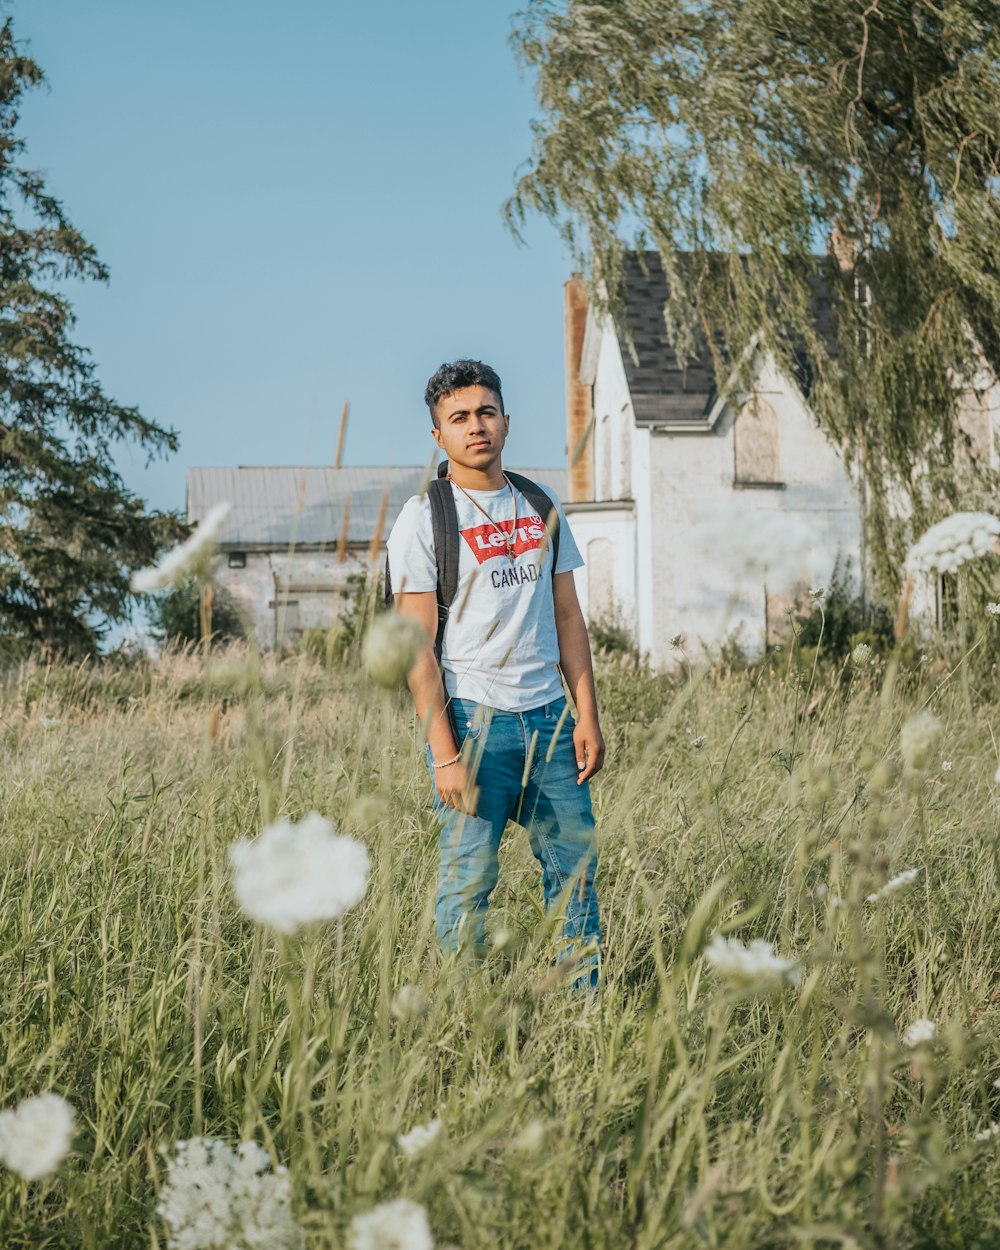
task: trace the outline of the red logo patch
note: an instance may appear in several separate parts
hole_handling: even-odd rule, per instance
[[[488,523],[460,531],[480,565],[492,557],[507,555],[505,541],[498,530],[508,537],[514,532],[513,554],[517,556],[540,547],[545,537],[545,526],[538,514],[518,519],[515,533],[513,521],[501,521],[495,526]]]

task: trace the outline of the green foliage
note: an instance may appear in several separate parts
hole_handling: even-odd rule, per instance
[[[602,989],[596,1000],[572,993],[558,974],[559,941],[538,911],[538,870],[520,829],[509,827],[490,919],[496,946],[476,973],[438,960],[433,927],[437,842],[425,762],[404,704],[379,697],[351,665],[326,671],[300,656],[256,658],[242,647],[207,666],[196,649],[154,663],[27,666],[2,689],[0,759],[5,801],[0,857],[1,1107],[48,1088],[69,1097],[79,1116],[74,1152],[50,1179],[28,1185],[0,1167],[0,1222],[5,1250],[136,1250],[167,1241],[155,1210],[169,1146],[192,1135],[258,1140],[290,1171],[309,1250],[345,1246],[350,1217],[401,1194],[426,1205],[436,1242],[476,1250],[721,1246],[729,1250],[781,1250],[793,1246],[992,1246],[1000,1219],[1000,1164],[996,1142],[973,1140],[1000,1112],[994,1039],[1000,1026],[1000,901],[991,722],[999,693],[995,679],[973,698],[924,666],[882,689],[884,668],[859,673],[849,685],[821,670],[818,712],[803,722],[799,682],[770,662],[753,672],[689,671],[682,680],[650,682],[622,652],[600,660],[609,764],[592,789],[603,846],[599,880],[606,939]],[[297,818],[316,809],[369,846],[374,870],[367,897],[342,923],[285,938],[255,927],[240,913],[231,887],[228,847],[279,813]],[[738,998],[700,956],[712,933],[769,940],[802,966],[802,982],[770,997]],[[939,754],[919,777],[899,768],[898,724],[926,702],[944,724]],[[394,1139],[437,1116],[445,1128],[428,1152],[406,1159]],[[900,1040],[906,1025],[926,1015],[939,1025],[934,1043],[914,1051]],[[922,870],[909,889],[872,904],[865,897],[906,867]],[[422,989],[427,1011],[408,1018],[391,1010],[401,985]],[[645,699],[656,714],[633,733],[632,710]],[[227,703],[219,707],[219,671],[228,672]]]
[[[154,637],[160,642],[176,646],[202,640],[201,607],[200,602],[201,582],[189,580],[163,592],[147,597],[147,609]],[[230,595],[216,586],[213,590],[211,617],[211,638],[220,642],[241,639],[245,636],[244,624],[237,605]]]
[[[978,368],[977,341],[994,376],[1000,375],[1000,109],[1000,31],[993,2],[965,0],[943,6],[899,0],[884,3],[751,0],[530,0],[514,42],[524,63],[536,71],[541,118],[535,125],[534,157],[506,211],[514,229],[534,210],[561,222],[600,305],[621,312],[624,249],[655,247],[669,277],[665,327],[682,358],[711,350],[720,380],[746,394],[762,349],[807,386],[814,410],[868,490],[867,547],[884,596],[896,599],[906,532],[894,503],[907,497],[914,532],[957,506],[955,462],[957,383],[971,385]],[[825,240],[829,255],[814,255]]]
[[[811,603],[808,613],[798,618],[794,625],[798,648],[820,648],[823,657],[844,660],[860,642],[868,644],[875,655],[886,655],[893,645],[893,615],[884,604],[872,601],[861,593],[851,576],[849,562],[837,561],[821,603]]]
[[[104,395],[88,352],[70,341],[74,320],[71,304],[61,292],[68,280],[107,280],[108,275],[93,249],[71,225],[60,203],[48,193],[41,175],[18,164],[25,144],[16,132],[21,97],[44,81],[41,69],[16,45],[9,18],[0,29],[0,549],[0,659],[6,662],[35,650],[77,656],[94,652],[109,623],[129,618],[129,571],[152,562],[157,550],[179,536],[179,524],[170,515],[147,513],[142,502],[126,489],[114,465],[115,445],[131,440],[151,456],[176,449],[176,436]]]
[[[340,592],[346,606],[341,614],[325,629],[311,629],[304,631],[299,647],[313,659],[328,667],[357,663],[365,635],[374,617],[384,610],[384,596],[381,572],[370,576],[362,572],[350,574],[347,579],[348,587]]]

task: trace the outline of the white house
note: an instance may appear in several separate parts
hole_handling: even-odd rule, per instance
[[[826,584],[839,558],[857,580],[865,574],[861,489],[818,424],[799,385],[762,358],[752,396],[723,401],[709,362],[695,359],[682,369],[667,339],[663,315],[668,289],[657,253],[627,256],[626,313],[637,360],[633,359],[616,327],[589,305],[584,284],[576,277],[565,285],[566,390],[570,483],[566,510],[588,565],[578,577],[578,590],[589,620],[614,617],[631,629],[639,647],[659,667],[675,664],[680,655],[669,639],[682,634],[689,654],[734,634],[750,653],[778,640],[787,628],[787,609],[807,596],[809,587]],[[995,390],[985,397],[969,391],[961,423],[969,440],[995,463],[994,437],[1000,400]],[[768,553],[753,549],[756,534],[777,538],[784,558],[767,567]],[[934,610],[935,588],[922,588],[914,604]],[[818,290],[819,317],[829,316]]]
[[[373,466],[336,468],[316,466],[238,466],[187,470],[187,521],[198,523],[214,504],[224,501],[232,505],[220,542],[221,565],[215,581],[240,604],[252,624],[261,647],[296,642],[307,628],[328,628],[346,609],[357,578],[381,573],[385,559],[385,540],[405,500],[421,490],[427,466]],[[567,477],[564,469],[528,468],[519,471],[565,495]]]

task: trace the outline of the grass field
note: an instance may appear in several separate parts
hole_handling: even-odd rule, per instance
[[[995,674],[970,678],[934,658],[899,668],[797,670],[783,653],[753,671],[714,670],[667,683],[611,656],[599,668],[609,762],[593,788],[602,840],[600,887],[606,943],[600,994],[574,993],[555,960],[555,940],[539,909],[539,878],[522,832],[510,830],[490,927],[496,944],[480,971],[440,966],[432,930],[436,853],[426,774],[405,698],[379,692],[352,665],[328,670],[301,656],[267,662],[259,679],[237,651],[222,665],[189,654],[135,667],[25,668],[3,688],[0,873],[0,1106],[52,1089],[76,1107],[74,1150],[49,1179],[31,1182],[0,1171],[0,1243],[5,1247],[166,1247],[168,1229],[154,1211],[173,1144],[193,1136],[256,1141],[291,1172],[294,1214],[310,1248],[344,1245],[352,1217],[399,1196],[425,1205],[436,1244],[465,1250],[654,1247],[1000,1247],[1000,1138],[977,1139],[1000,1115],[1000,886]],[[315,809],[369,846],[373,870],[366,898],[340,921],[281,938],[243,917],[232,893],[227,848],[280,814],[297,818]],[[715,933],[769,941],[800,966],[799,982],[770,994],[737,994],[700,953]],[[926,705],[943,726],[921,772],[900,765],[899,726]],[[396,1138],[437,1118],[443,1127],[425,1150],[406,1153]],[[904,1045],[902,1032],[920,1017],[937,1025],[930,1043]],[[919,869],[910,887],[867,901],[894,875]]]

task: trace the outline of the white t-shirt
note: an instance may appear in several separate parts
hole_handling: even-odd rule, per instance
[[[507,711],[524,711],[558,699],[564,693],[557,665],[559,657],[551,584],[551,544],[544,542],[545,525],[522,494],[516,490],[516,534],[511,561],[503,540],[487,519],[453,483],[460,535],[459,578],[457,592],[443,636],[442,666],[447,694]],[[437,568],[429,497],[425,495],[411,497],[403,507],[387,541],[392,590],[417,593],[437,590]],[[494,491],[468,491],[500,529],[509,536],[515,528],[510,486]],[[559,511],[558,573],[582,567],[583,561],[555,494],[543,486]]]

